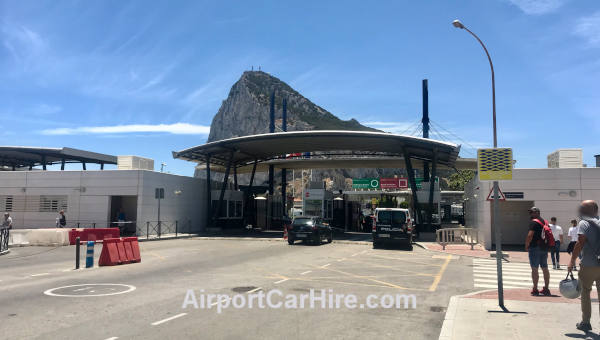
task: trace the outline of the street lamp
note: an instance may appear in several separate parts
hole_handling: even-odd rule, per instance
[[[503,294],[502,273],[502,262],[501,231],[500,226],[496,224],[498,213],[498,198],[499,190],[498,181],[493,181],[493,188],[494,197],[493,202],[493,207],[492,226],[494,226],[495,231],[496,249],[497,269],[498,291],[499,306],[505,311]],[[494,148],[497,148],[496,108],[495,89],[495,77],[493,64],[489,53],[486,47],[479,37],[465,26],[460,20],[455,20],[451,23],[454,27],[465,30],[469,33],[480,43],[486,54],[490,65],[491,71],[492,93],[493,125],[493,144]]]

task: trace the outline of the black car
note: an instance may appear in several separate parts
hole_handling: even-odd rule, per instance
[[[320,245],[322,241],[326,241],[328,243],[332,243],[333,233],[331,227],[327,224],[323,223],[322,219],[318,217],[311,217],[303,216],[294,218],[291,228],[288,231],[288,242],[291,246],[296,240],[301,240],[310,243]]]

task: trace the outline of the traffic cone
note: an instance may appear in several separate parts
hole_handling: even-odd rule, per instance
[[[285,240],[289,239],[288,238],[287,226],[284,226],[284,230],[283,239]]]

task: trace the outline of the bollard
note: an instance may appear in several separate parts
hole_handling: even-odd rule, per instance
[[[86,263],[86,268],[88,268],[93,267],[94,257],[94,241],[87,241]]]
[[[75,269],[79,269],[80,267],[80,237],[76,237],[76,258]]]

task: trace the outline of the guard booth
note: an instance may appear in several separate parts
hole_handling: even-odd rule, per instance
[[[333,220],[333,192],[329,191],[325,189],[305,189],[303,193],[303,212],[304,216],[314,216],[321,217],[325,221],[329,223]]]
[[[236,229],[243,228],[244,194],[242,191],[234,190],[224,190],[223,201],[220,205],[220,210],[216,216],[216,227],[223,229]],[[220,191],[216,190],[213,190],[212,199],[212,207],[213,211],[217,211],[219,206],[219,197]]]

